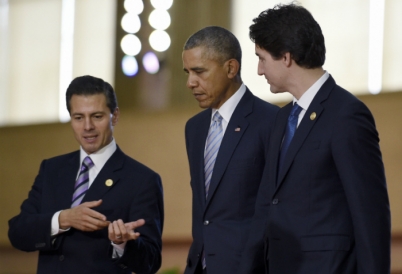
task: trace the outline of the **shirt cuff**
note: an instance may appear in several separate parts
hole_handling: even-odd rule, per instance
[[[112,257],[113,259],[122,257],[123,256],[126,243],[126,242],[121,243],[123,244],[116,244],[111,241],[112,247],[113,245],[113,250]]]
[[[53,215],[51,222],[51,236],[55,236],[56,235],[67,231],[71,229],[70,228],[66,229],[60,229],[59,222],[59,216],[61,212],[60,210]]]

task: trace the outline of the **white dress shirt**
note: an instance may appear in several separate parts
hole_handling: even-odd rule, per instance
[[[302,95],[298,101],[296,98],[293,98],[293,104],[296,103],[302,108],[302,110],[299,115],[298,118],[298,122],[297,127],[300,123],[306,112],[306,111],[317,93],[322,86],[329,77],[329,73],[325,71],[323,75]]]
[[[242,84],[238,90],[218,109],[212,109],[211,122],[212,124],[212,119],[215,113],[215,112],[219,111],[219,113],[222,117],[222,120],[223,136],[225,132],[228,124],[233,113],[239,102],[245,93],[246,91],[246,87],[242,82]]]

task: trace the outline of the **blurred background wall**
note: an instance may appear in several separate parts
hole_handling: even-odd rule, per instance
[[[239,39],[243,49],[242,78],[257,96],[281,106],[291,99],[287,95],[271,95],[265,80],[256,74],[257,66],[253,43],[248,39],[248,28],[252,21],[262,10],[272,7],[280,1],[247,0],[174,0],[169,8],[163,7],[170,0],[163,0],[162,7],[172,20],[165,31],[169,36],[170,46],[163,49],[163,40],[157,40],[155,50],[149,38],[156,28],[148,20],[158,0],[0,0],[0,188],[0,273],[35,273],[36,253],[28,254],[11,249],[7,236],[8,220],[19,212],[19,206],[26,197],[38,171],[41,160],[78,149],[66,115],[64,96],[66,87],[74,77],[87,74],[103,78],[115,87],[121,112],[121,118],[115,130],[116,141],[125,153],[149,166],[160,174],[163,181],[165,197],[164,257],[163,268],[176,267],[183,271],[188,246],[191,241],[191,194],[184,140],[184,125],[189,118],[200,111],[197,103],[185,85],[187,76],[183,73],[181,56],[183,44],[192,33],[208,25],[217,25],[230,29]],[[372,111],[376,121],[385,165],[392,213],[393,251],[392,267],[395,273],[402,269],[402,183],[402,146],[400,141],[402,134],[402,78],[400,74],[401,55],[396,54],[402,46],[402,39],[397,26],[402,26],[402,0],[354,0],[350,1],[306,0],[298,2],[310,10],[322,28],[327,45],[327,60],[324,66],[339,84],[357,95]],[[123,28],[121,22],[126,14],[138,11],[142,2],[143,8],[137,17],[131,17],[130,27],[138,16],[141,23],[139,30]],[[142,46],[138,52],[124,52],[122,40],[127,35],[137,37]],[[157,61],[150,69],[144,60],[149,52]],[[27,264],[16,264],[23,257]],[[123,62],[130,65],[123,70]]]

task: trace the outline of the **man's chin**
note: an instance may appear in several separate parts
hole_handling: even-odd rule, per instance
[[[204,109],[209,108],[209,105],[207,103],[203,102],[199,102],[199,107]]]
[[[274,88],[270,88],[271,93],[276,94],[284,93],[285,92]]]
[[[86,146],[84,147],[83,145],[83,150],[89,155],[96,152],[98,150],[96,146]]]

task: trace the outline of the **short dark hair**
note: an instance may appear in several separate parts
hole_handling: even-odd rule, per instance
[[[116,110],[117,106],[117,100],[116,95],[112,86],[107,82],[99,78],[94,77],[89,75],[84,75],[86,76],[81,76],[76,78],[72,81],[67,89],[66,94],[66,103],[69,114],[71,109],[70,103],[72,95],[87,95],[104,94],[106,98],[106,103],[112,114]]]
[[[235,35],[226,29],[218,26],[210,26],[202,29],[198,31],[189,37],[184,46],[184,50],[189,50],[198,47],[204,47],[206,50],[207,57],[217,61],[220,63],[223,63],[231,59],[236,59],[241,67],[242,50],[239,42]],[[239,71],[240,74],[240,68]]]
[[[285,53],[289,52],[292,58],[299,66],[310,69],[315,68],[322,67],[325,61],[325,54],[326,52],[324,38],[320,27],[308,10],[301,6],[293,3],[287,5],[279,4],[272,9],[268,9],[260,13],[258,17],[253,19],[253,23],[250,27],[249,37],[259,47],[269,52],[273,58],[281,58]]]

